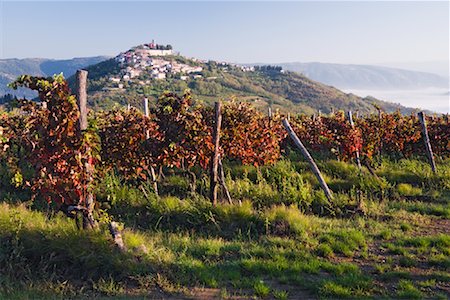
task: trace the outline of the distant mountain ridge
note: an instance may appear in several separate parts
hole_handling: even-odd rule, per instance
[[[378,66],[368,65],[339,64],[312,62],[311,63],[291,62],[293,63],[284,63],[276,64],[290,71],[301,73],[311,79],[342,89],[382,89],[384,90],[417,89],[433,87],[438,88],[449,88],[449,80],[439,75],[430,73]]]
[[[9,93],[22,97],[32,97],[36,95],[27,89],[21,89],[15,91],[7,87],[7,84],[14,80],[19,76],[25,74],[37,76],[51,76],[55,74],[63,73],[65,77],[69,77],[75,73],[77,69],[84,68],[90,65],[96,64],[109,58],[105,56],[98,56],[94,57],[87,57],[59,60],[40,58],[12,59],[0,59],[0,96]]]

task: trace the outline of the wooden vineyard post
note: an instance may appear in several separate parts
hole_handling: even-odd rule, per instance
[[[361,169],[360,154],[358,148],[355,153],[357,165],[358,165],[359,171],[361,171]],[[348,111],[348,117],[350,124],[352,128],[353,130],[355,126],[354,124],[352,115],[352,111]]]
[[[218,174],[219,176],[219,181],[224,191],[229,204],[232,204],[232,199],[228,189],[225,182],[225,175],[224,173],[222,161],[220,156],[219,155],[218,167],[220,174]]]
[[[153,166],[151,164],[150,169],[150,173],[153,185],[153,188],[156,195],[158,195],[159,192],[158,191],[157,178],[156,173]],[[150,115],[149,108],[148,98],[144,98],[144,113],[146,118],[149,118]],[[150,137],[150,132],[146,127],[145,129],[146,139],[148,140]]]
[[[78,124],[81,136],[85,134],[84,133],[87,129],[88,125],[87,112],[87,80],[88,72],[85,70],[77,70],[76,75],[76,93],[77,103],[80,113],[79,121]],[[93,216],[94,205],[94,197],[92,191],[90,191],[90,186],[93,180],[94,167],[91,161],[90,156],[85,164],[85,169],[87,176],[87,180],[84,193],[82,196],[84,199],[86,210],[83,210],[83,229],[98,227],[96,223]],[[86,149],[86,153],[90,151],[90,149]]]
[[[148,118],[149,116],[149,105],[148,98],[144,98],[144,112],[146,117]],[[149,138],[148,136],[147,138]]]
[[[378,161],[381,162],[381,159],[383,147],[383,116],[381,108],[377,107],[376,108],[378,111],[378,122],[379,130],[377,131],[378,149]]]
[[[284,119],[283,124],[285,128],[289,135],[296,145],[300,150],[302,154],[308,162],[314,174],[317,178],[327,198],[330,202],[333,200],[333,197],[330,190],[327,185],[323,177],[314,160],[306,148],[297,136],[293,130],[289,123],[286,119]]]
[[[269,104],[268,109],[268,116],[269,126],[272,126],[272,108]]]
[[[148,99],[146,98],[144,98],[144,109],[145,117],[148,118],[149,118],[149,112]],[[150,134],[148,129],[145,129],[146,139],[149,139],[150,138]]]
[[[357,165],[359,170],[359,174],[361,177],[362,173],[362,170],[359,151],[357,147],[355,147],[356,149],[355,154]],[[363,204],[361,196],[361,190],[359,187],[356,192],[357,192],[357,196],[358,206],[359,211],[364,211],[363,208]],[[348,111],[348,116],[349,122],[353,130],[355,128],[355,124],[354,126],[352,111]]]
[[[215,102],[215,122],[213,130],[213,137],[214,151],[211,162],[210,179],[210,200],[215,207],[217,204],[218,172],[219,158],[220,136],[222,116],[221,115],[221,102]]]
[[[419,112],[418,115],[422,128],[422,134],[426,149],[427,154],[432,171],[436,174],[437,170],[432,149],[430,142],[430,141],[426,124],[426,121],[424,112]]]
[[[84,70],[78,70],[76,73],[76,80],[77,84],[76,89],[76,95],[78,107],[80,112],[79,123],[79,127],[81,131],[82,131],[86,130],[88,125],[87,114],[87,78],[88,72]]]
[[[118,224],[116,222],[112,221],[109,225],[109,230],[114,242],[118,248],[121,252],[126,252],[127,249],[123,241],[121,232],[120,232]]]
[[[150,166],[151,177],[152,179],[154,191],[156,195],[159,195],[157,180],[157,178],[155,170],[153,166]]]

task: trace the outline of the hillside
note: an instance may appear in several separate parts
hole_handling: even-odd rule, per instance
[[[89,67],[89,104],[95,108],[108,108],[115,105],[125,105],[129,103],[134,106],[141,107],[143,97],[148,97],[153,102],[165,90],[181,92],[188,88],[192,91],[197,101],[201,102],[210,103],[219,99],[229,99],[235,97],[241,100],[251,102],[261,109],[266,109],[270,103],[274,109],[293,112],[302,112],[311,114],[320,110],[325,113],[335,110],[359,110],[362,114],[375,111],[373,104],[377,105],[388,111],[394,111],[398,109],[407,114],[413,110],[396,104],[380,101],[371,97],[363,98],[351,94],[347,94],[335,88],[312,80],[303,75],[282,70],[277,67],[258,67],[254,68],[213,61],[202,61],[177,55],[154,56],[146,54],[145,50],[142,45],[121,54],[114,58]]]
[[[64,60],[57,60],[41,58],[11,59],[0,59],[0,96],[2,96],[9,93],[20,96],[32,97],[36,95],[28,90],[22,90],[14,91],[8,88],[7,84],[14,80],[19,76],[25,74],[40,76],[51,76],[54,74],[58,74],[62,72],[66,77],[73,75],[77,69],[83,68],[89,65],[96,64],[109,58],[103,56],[99,56],[95,57],[76,58]]]
[[[448,79],[438,75],[430,73],[378,66],[322,63],[315,62],[311,63],[306,63],[295,62],[291,63],[284,63],[280,64],[284,69],[295,72],[301,73],[311,79],[343,89],[378,89],[382,90],[391,89],[416,89],[432,87],[448,88]]]
[[[324,113],[334,110],[358,110],[363,113],[375,110],[372,103],[388,111],[400,110],[406,114],[413,110],[388,102],[381,102],[371,97],[364,98],[345,93],[337,89],[315,81],[315,80],[341,87],[347,86],[338,82],[354,82],[354,86],[360,86],[361,80],[366,83],[391,80],[382,79],[383,73],[375,76],[355,76],[339,67],[334,71],[320,71],[326,63],[308,67],[308,72],[299,66],[307,64],[282,64],[283,69],[293,72],[282,71],[278,69],[261,67],[257,69],[220,62],[195,60],[182,57],[171,50],[162,50],[165,56],[157,56],[159,50],[146,57],[144,45],[132,48],[112,59],[102,56],[62,60],[40,59],[0,59],[0,96],[9,93],[22,97],[36,97],[34,93],[28,90],[21,89],[14,91],[8,88],[7,84],[22,74],[49,76],[62,72],[67,78],[74,74],[77,69],[84,68],[89,69],[90,87],[90,105],[96,108],[109,108],[115,105],[124,105],[128,103],[140,107],[144,96],[154,100],[165,90],[182,92],[189,87],[198,101],[210,103],[220,98],[227,99],[234,97],[250,102],[263,110],[270,104],[276,109],[285,111],[313,113],[320,109]],[[306,74],[299,74],[295,72],[303,72]]]

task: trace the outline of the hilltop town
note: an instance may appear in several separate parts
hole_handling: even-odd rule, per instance
[[[203,78],[203,68],[201,65],[212,63],[226,71],[232,64],[221,62],[216,62],[193,59],[190,62],[197,62],[198,66],[184,63],[175,58],[181,54],[173,50],[172,45],[159,45],[153,41],[150,43],[141,45],[134,47],[127,51],[121,53],[114,58],[119,64],[122,70],[118,76],[109,77],[110,82],[116,83],[119,89],[123,88],[123,83],[131,81],[140,77],[145,77],[146,81],[138,80],[138,83],[142,85],[149,84],[152,79],[165,79],[169,77],[181,80],[196,79]],[[238,67],[243,71],[254,71],[254,67],[232,65]]]
[[[120,54],[114,58],[120,65],[122,69],[120,77],[111,77],[110,81],[118,83],[118,87],[122,89],[123,85],[121,82],[127,82],[144,74],[149,75],[151,79],[166,79],[168,74],[175,75],[179,75],[177,79],[185,80],[189,77],[194,78],[198,78],[202,76],[200,72],[204,69],[200,66],[192,66],[178,62],[172,57],[178,54],[173,50],[171,45],[160,45],[152,41],[151,43],[141,45],[134,47],[127,51]]]

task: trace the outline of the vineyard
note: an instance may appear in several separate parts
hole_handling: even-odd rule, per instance
[[[251,296],[280,299],[364,297],[443,298],[450,296],[450,236],[450,120],[448,115],[426,117],[422,123],[418,114],[382,113],[367,115],[341,111],[326,115],[289,115],[278,112],[262,113],[249,104],[235,100],[223,101],[214,108],[195,104],[188,89],[183,95],[167,92],[143,112],[135,108],[90,112],[84,127],[77,100],[61,75],[50,79],[23,76],[13,83],[13,88],[26,87],[39,92],[40,103],[20,99],[15,108],[0,113],[0,199],[1,263],[0,294],[27,298],[27,293],[58,293],[64,297],[100,295],[167,297],[178,295],[207,299],[211,297],[244,299]],[[310,154],[320,176],[305,162],[282,120],[287,123]],[[431,153],[424,141],[424,127],[427,132]],[[45,282],[36,290],[30,280]],[[332,195],[321,188],[321,177]]]

